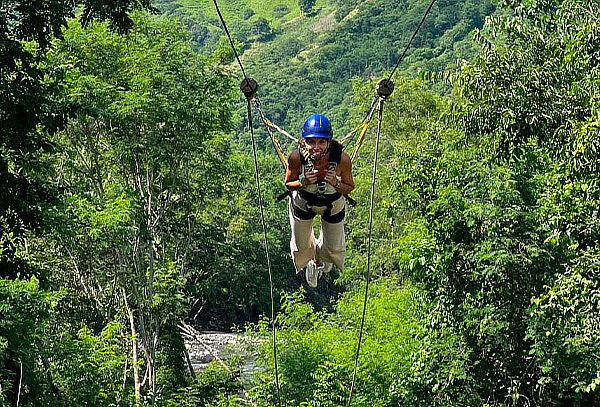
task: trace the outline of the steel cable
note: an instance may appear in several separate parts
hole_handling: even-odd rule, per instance
[[[432,0],[429,5],[420,22],[415,30],[412,35],[409,41],[400,57],[392,71],[388,77],[388,81],[390,81],[400,64],[406,55],[411,46],[413,41],[420,30],[425,20],[432,8],[436,0]]]
[[[274,305],[274,288],[273,283],[271,262],[268,242],[268,238],[262,196],[257,152],[252,119],[252,111],[251,98],[247,98],[248,127],[250,132],[253,151],[253,156],[255,168],[255,179],[257,187],[257,191],[261,218],[263,231],[264,244],[266,256],[269,279],[271,304],[272,343],[272,347],[274,366],[278,405],[280,405],[280,389],[277,358],[276,335],[276,321]]]
[[[227,27],[226,23],[218,5],[217,0],[213,0],[216,10],[226,34],[237,61],[241,69],[243,75],[245,79],[248,79],[248,76],[247,76],[240,58],[235,47],[232,37]]]
[[[362,315],[356,352],[355,357],[353,374],[347,406],[350,407],[352,402],[357,375],[359,358],[365,323],[366,317],[368,298],[369,287],[371,279],[371,247],[373,223],[374,201],[376,179],[378,159],[379,144],[381,136],[381,129],[383,114],[383,106],[384,98],[379,98],[378,117],[378,124],[373,163],[373,168],[371,186],[370,201],[369,220],[367,252],[367,264],[366,279]]]
[[[277,356],[276,337],[276,319],[272,267],[268,242],[268,238],[261,187],[257,151],[252,118],[252,103],[253,96],[246,95],[247,101],[247,105],[248,127],[250,132],[253,151],[253,156],[255,168],[255,176],[263,234],[264,243],[269,280],[271,307],[272,343],[273,360],[274,364],[277,400],[277,404],[281,406],[280,399],[280,384],[279,380]],[[250,81],[246,73],[240,58],[235,48],[235,45],[224,18],[218,5],[217,0],[213,0],[218,15],[228,38],[230,44],[245,80],[249,83]]]

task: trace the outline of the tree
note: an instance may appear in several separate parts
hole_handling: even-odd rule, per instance
[[[46,135],[63,124],[68,113],[67,107],[54,105],[50,97],[53,88],[43,79],[45,73],[36,63],[49,44],[52,37],[61,35],[61,28],[66,25],[66,19],[73,16],[77,7],[82,6],[81,22],[86,25],[95,18],[108,19],[114,27],[123,30],[131,28],[131,20],[127,14],[135,6],[150,6],[147,0],[135,0],[117,1],[113,0],[72,2],[61,0],[48,2],[19,0],[9,3],[10,10],[5,10],[0,17],[0,51],[3,57],[0,63],[0,96],[4,102],[0,108],[0,262],[4,276],[24,273],[24,263],[16,257],[14,245],[26,230],[38,228],[43,224],[42,207],[51,200],[53,193],[44,180],[48,167],[40,158],[41,154],[52,149]],[[21,41],[31,41],[37,45],[28,47]]]
[[[270,26],[269,22],[265,17],[260,17],[255,20],[252,25],[255,34],[259,40],[263,40],[268,38],[272,34],[272,30]]]
[[[303,16],[311,13],[316,2],[316,0],[299,0],[299,6],[301,11],[301,15]]]
[[[409,191],[421,204],[422,221],[413,226],[413,233],[402,238],[399,246],[403,267],[426,291],[440,313],[434,321],[439,330],[449,328],[464,339],[470,367],[469,375],[477,382],[474,391],[491,405],[505,405],[508,399],[515,404],[556,405],[597,405],[598,365],[598,346],[591,340],[600,334],[595,310],[598,306],[597,288],[600,229],[597,208],[599,204],[597,98],[599,73],[597,69],[598,35],[598,10],[585,1],[569,0],[528,4],[510,1],[511,15],[491,18],[487,29],[476,34],[483,51],[472,63],[465,64],[456,91],[463,99],[454,110],[453,121],[462,135],[439,154],[425,153],[406,162],[407,177],[397,174],[397,191]]]
[[[3,3],[0,19],[0,108],[0,273],[2,324],[0,331],[0,380],[2,387],[0,398],[2,404],[16,404],[20,394],[20,405],[38,405],[53,399],[46,396],[56,390],[45,373],[46,360],[40,353],[44,337],[40,332],[51,317],[50,298],[55,297],[48,285],[48,270],[37,263],[29,249],[37,236],[56,227],[57,192],[48,181],[53,178],[50,165],[46,159],[55,149],[48,136],[64,125],[70,113],[70,107],[53,102],[53,69],[39,64],[53,37],[59,37],[67,19],[74,16],[77,10],[83,11],[80,23],[87,24],[96,18],[109,20],[114,28],[125,31],[132,26],[128,14],[134,6],[149,6],[146,0],[26,1],[16,0]],[[11,315],[6,315],[3,310],[11,310]]]
[[[127,325],[130,337],[134,390],[138,404],[145,395],[157,400],[184,383],[168,384],[165,372],[183,373],[183,366],[169,366],[166,361],[183,362],[183,349],[171,340],[178,321],[185,315],[187,302],[183,289],[190,275],[205,275],[213,271],[203,269],[203,259],[197,260],[195,251],[212,244],[197,216],[225,172],[223,165],[228,150],[221,133],[230,127],[232,88],[231,80],[208,60],[197,55],[188,41],[188,33],[174,20],[135,13],[135,26],[127,35],[121,36],[109,30],[107,24],[90,24],[86,30],[72,24],[51,56],[51,63],[63,70],[66,79],[64,98],[78,105],[77,115],[55,141],[65,147],[57,165],[67,193],[65,202],[74,230],[60,236],[65,268],[71,274],[62,277],[73,289],[80,287],[85,297],[92,299],[109,322],[116,313]],[[165,357],[164,352],[177,352],[174,358]]]

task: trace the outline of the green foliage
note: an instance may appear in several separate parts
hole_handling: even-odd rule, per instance
[[[261,97],[269,117],[278,124],[297,130],[308,114],[317,111],[327,112],[337,124],[336,131],[349,131],[348,112],[351,108],[351,77],[371,78],[378,76],[394,65],[427,6],[429,2],[425,0],[411,3],[378,1],[341,1],[316,2],[313,9],[320,11],[301,19],[295,18],[300,11],[298,1],[263,2],[259,5],[253,1],[228,0],[219,2],[225,18],[236,39],[245,45],[243,61],[250,76],[255,76],[261,86]],[[477,50],[471,38],[472,29],[482,27],[485,16],[494,12],[495,7],[492,3],[443,1],[437,3],[401,68],[414,72],[423,69],[439,71],[456,69],[456,61],[473,56]],[[181,0],[182,7],[175,12],[185,21],[192,20],[194,26],[214,26],[215,33],[221,30],[220,23],[214,19],[215,12],[210,1],[199,6]],[[253,35],[252,22],[261,18],[267,19],[274,30],[267,43],[256,43],[268,38]],[[211,48],[220,35],[204,33],[199,45]],[[246,20],[241,18],[242,11],[248,7],[255,11],[255,16]],[[290,11],[283,18],[278,17],[284,6]]]
[[[52,222],[47,213],[56,204],[54,191],[48,181],[52,176],[43,155],[53,149],[47,135],[63,125],[70,110],[67,106],[53,103],[52,99],[53,87],[44,81],[44,75],[53,73],[38,64],[53,36],[60,36],[62,27],[66,25],[67,18],[73,17],[76,9],[83,10],[82,23],[86,24],[95,18],[109,20],[115,28],[126,30],[132,25],[129,13],[134,6],[150,6],[146,0],[118,1],[113,0],[68,2],[63,0],[45,1],[22,1],[18,0],[4,6],[0,15],[0,51],[3,57],[0,63],[0,95],[3,101],[0,111],[0,264],[3,276],[15,277],[20,274],[26,277],[33,272],[27,268],[27,262],[15,255],[19,248],[13,245],[15,238]]]
[[[249,8],[244,11],[243,19],[246,20],[248,20],[250,18],[254,15],[254,10],[251,8]]]
[[[285,23],[300,15],[298,0],[283,0],[275,2],[258,0],[222,0],[218,3],[229,28],[237,39],[246,42],[260,41],[260,38],[249,38],[248,32],[254,20],[263,18],[268,20],[271,27],[277,30]],[[186,23],[192,32],[192,36],[200,46],[210,49],[224,32],[220,21],[217,17],[213,2],[198,2],[191,0],[159,0],[153,3],[158,9],[167,14],[173,14]],[[327,3],[323,0],[318,0],[317,4],[321,6]]]
[[[316,2],[316,0],[299,0],[298,3],[302,15],[312,14],[313,8]]]
[[[302,300],[303,291],[286,296],[279,322],[282,327],[278,334],[279,342],[278,356],[281,385],[281,397],[291,406],[342,406],[347,398],[356,348],[356,343],[362,310],[363,292],[358,286],[357,290],[346,294],[336,306],[336,313],[329,315],[314,313],[311,306]],[[419,347],[418,335],[422,332],[416,305],[413,301],[414,288],[407,286],[399,289],[393,281],[380,280],[372,284],[358,373],[356,406],[368,406],[375,400],[383,406],[395,405],[389,398],[391,387],[400,385],[410,376],[411,356]],[[261,354],[263,363],[269,363],[271,369],[266,374],[260,374],[253,396],[260,404],[275,403],[272,385],[271,347],[266,342]]]
[[[215,48],[213,52],[213,56],[219,64],[225,64],[233,62],[235,59],[235,54],[232,49],[229,41],[226,36],[221,36],[217,43],[215,44]],[[239,43],[235,43],[237,53],[241,52],[242,43],[237,42]]]
[[[116,321],[108,323],[97,336],[87,327],[81,328],[74,336],[68,333],[60,334],[50,350],[52,357],[49,367],[54,383],[64,398],[70,405],[113,406],[129,406],[133,404],[132,394],[122,384],[124,370],[127,364],[127,354],[123,346],[126,339],[121,337],[124,327]]]
[[[31,277],[28,281],[21,279],[16,280],[0,278],[0,405],[15,404],[18,397],[22,406],[33,406],[40,400],[47,401],[51,394],[47,388],[47,379],[39,355],[44,349],[45,342],[44,331],[60,295],[43,289],[35,277]]]
[[[552,287],[547,287],[547,292],[538,298],[532,299],[531,322],[530,333],[534,342],[531,352],[538,360],[538,367],[541,373],[537,383],[542,389],[554,388],[559,392],[558,396],[562,399],[572,398],[574,402],[583,405],[597,399],[596,390],[599,383],[600,367],[595,356],[600,355],[600,350],[596,339],[599,335],[598,310],[600,304],[598,252],[583,252],[580,257],[571,263],[564,274],[560,276]]]
[[[439,311],[430,322],[439,329],[450,329],[460,337],[465,362],[464,378],[472,385],[471,393],[493,405],[590,405],[598,402],[594,384],[599,370],[593,361],[599,350],[586,339],[597,334],[592,310],[597,306],[592,284],[587,295],[580,293],[582,283],[593,280],[597,255],[597,218],[592,209],[598,206],[597,174],[581,168],[595,165],[592,159],[597,133],[589,124],[596,116],[596,71],[590,68],[590,49],[596,49],[596,13],[578,1],[514,4],[514,15],[490,19],[488,28],[479,36],[484,51],[474,63],[465,65],[456,93],[465,99],[454,104],[450,123],[459,123],[466,135],[430,151],[399,157],[404,163],[393,184],[398,193],[409,190],[420,219],[413,220],[395,250],[400,268],[416,281]],[[436,376],[434,388],[444,383],[440,376]]]
[[[282,5],[275,6],[273,10],[273,16],[277,18],[282,18],[288,14],[289,14],[291,10],[290,10],[288,6],[281,4]]]
[[[252,26],[254,33],[259,39],[259,40],[263,40],[268,39],[271,34],[272,34],[272,30],[267,19],[261,17],[257,19],[253,22]]]
[[[267,267],[254,173],[250,152],[247,148],[240,152],[231,152],[225,163],[229,171],[223,178],[217,194],[207,205],[206,210],[201,213],[201,222],[206,224],[216,240],[215,247],[204,247],[206,255],[198,257],[197,261],[207,273],[206,277],[194,280],[191,289],[197,295],[192,314],[202,307],[203,312],[198,315],[200,321],[212,327],[228,329],[233,325],[256,320],[270,309],[269,278]],[[288,244],[281,243],[289,241],[287,213],[284,204],[276,202],[274,198],[282,192],[282,168],[274,156],[262,153],[259,157],[262,190],[270,249],[271,262],[277,303],[278,292],[295,286]],[[205,261],[213,258],[211,264]]]
[[[485,51],[476,64],[466,66],[462,85],[459,89],[462,96],[469,100],[470,115],[465,117],[466,131],[470,133],[497,133],[503,154],[519,153],[519,149],[531,140],[553,144],[559,153],[574,146],[563,143],[570,141],[564,133],[588,117],[595,104],[597,86],[592,78],[596,77],[595,57],[598,47],[598,29],[595,10],[585,8],[584,2],[551,1],[533,5],[515,5],[515,16],[491,18],[489,28],[478,35],[480,41]],[[492,46],[488,37],[499,37]]]
[[[238,401],[237,393],[241,391],[240,368],[237,364],[238,360],[232,359],[224,366],[216,362],[210,363],[206,369],[198,373],[194,384],[184,389],[179,390],[171,401],[165,405],[171,407],[237,407],[241,405]]]
[[[55,139],[63,148],[55,163],[64,194],[66,226],[55,237],[60,243],[57,261],[64,272],[55,274],[53,282],[69,286],[80,304],[93,300],[98,313],[109,321],[116,315],[127,317],[128,340],[122,331],[121,344],[129,358],[120,375],[133,375],[134,383],[126,380],[123,392],[131,398],[132,386],[138,403],[145,396],[149,402],[163,403],[169,400],[174,390],[188,383],[183,361],[183,343],[176,328],[177,322],[187,314],[190,285],[207,277],[206,269],[215,263],[215,256],[204,257],[217,243],[219,237],[197,219],[217,192],[228,150],[222,131],[228,128],[230,121],[231,80],[207,58],[196,55],[187,39],[187,32],[174,20],[135,13],[135,28],[123,36],[110,31],[106,24],[95,23],[82,30],[77,24],[70,27],[49,55],[49,62],[62,74],[63,98],[78,107],[75,117]],[[142,368],[146,370],[145,389],[141,383]]]
[[[1,305],[1,323],[0,402],[4,405],[61,405],[63,399],[57,396],[57,389],[47,371],[50,355],[46,353],[48,342],[44,331],[54,316],[56,301],[60,295],[48,289],[49,264],[40,265],[37,253],[37,239],[42,233],[59,226],[56,190],[50,185],[54,175],[45,154],[56,152],[48,136],[64,125],[71,108],[53,101],[55,70],[40,62],[54,35],[59,37],[68,17],[73,17],[76,9],[83,10],[81,23],[86,24],[96,18],[107,19],[114,28],[127,31],[132,25],[128,14],[134,6],[149,6],[146,1],[86,1],[76,2],[54,1],[15,1],[4,5],[0,18],[0,49],[3,57],[0,63],[0,91],[3,102],[0,108],[0,232]],[[36,278],[31,275],[40,276],[41,285]]]
[[[414,83],[399,82],[398,91],[387,105],[382,160],[387,164],[380,172],[375,232],[375,274],[396,274],[413,280],[427,305],[421,315],[424,325],[417,334],[419,346],[410,352],[411,363],[395,370],[386,396],[372,395],[376,384],[366,383],[367,400],[385,405],[593,405],[597,403],[598,349],[593,338],[598,338],[596,270],[598,265],[597,92],[598,74],[592,56],[597,48],[596,12],[577,0],[537,4],[514,4],[514,16],[490,19],[490,27],[478,37],[484,51],[478,60],[465,66],[451,107]],[[311,335],[313,329],[323,333],[320,323],[328,317],[312,314],[307,306],[286,304],[281,356],[284,395],[294,403],[311,400],[324,405],[343,405],[343,380],[349,369],[319,338]],[[364,253],[366,210],[359,207],[350,219],[348,280],[353,280],[364,268]],[[357,189],[354,195],[365,199],[368,187],[369,169],[356,162]],[[268,377],[255,388],[262,399],[275,403],[265,395],[274,390]],[[360,102],[368,101],[372,84],[355,89]],[[337,332],[326,338],[338,345],[345,338]],[[364,148],[365,159],[372,154],[368,145]],[[379,355],[372,348],[365,355]],[[458,124],[458,129],[446,128]]]

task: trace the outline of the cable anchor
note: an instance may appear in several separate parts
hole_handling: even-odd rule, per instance
[[[394,84],[391,80],[387,79],[382,79],[377,83],[376,88],[376,93],[380,98],[385,99],[391,95],[393,93],[394,89]]]
[[[254,79],[246,77],[248,78],[243,79],[240,84],[239,86],[241,91],[243,92],[247,99],[252,100],[257,92],[259,85]]]

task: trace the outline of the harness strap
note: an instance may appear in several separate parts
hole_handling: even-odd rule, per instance
[[[341,222],[345,217],[345,209],[344,207],[341,211],[334,215],[331,215],[330,210],[324,212],[321,219],[331,224],[335,224]]]
[[[292,210],[295,217],[301,220],[308,220],[312,219],[316,216],[316,212],[315,212],[309,208],[308,211],[306,211],[297,206],[292,203]]]
[[[278,202],[289,196],[290,198],[291,196],[291,192],[290,190],[286,190],[286,191],[282,193],[276,197],[276,201]]]
[[[307,201],[308,205],[313,206],[323,206],[328,208],[332,207],[333,202],[340,198],[342,194],[338,192],[331,194],[319,195],[302,190],[299,190],[299,195]]]
[[[295,217],[302,220],[308,220],[312,219],[316,216],[316,212],[311,208],[314,206],[326,207],[326,209],[322,215],[322,219],[327,222],[333,224],[341,222],[345,217],[345,208],[333,216],[331,213],[333,209],[333,203],[343,195],[341,193],[329,194],[325,195],[324,197],[304,191],[300,190],[298,195],[307,201],[308,210],[305,210],[299,207],[292,202],[292,209]]]
[[[276,197],[276,201],[279,202],[288,197],[291,197],[291,191],[287,190],[286,191],[282,193]],[[343,196],[345,197],[347,202],[350,206],[355,207],[357,203],[357,201],[353,199],[350,195],[346,194]]]

